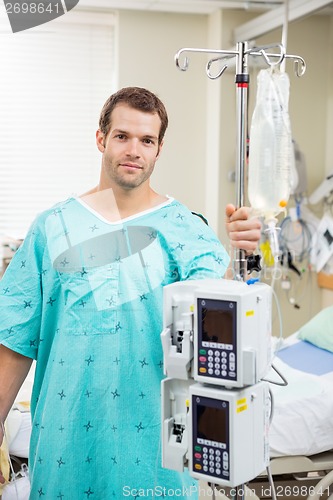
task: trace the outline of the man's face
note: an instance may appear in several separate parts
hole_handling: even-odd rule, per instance
[[[103,152],[102,169],[102,178],[105,185],[112,188],[117,186],[123,189],[128,190],[138,187],[146,182],[149,183],[149,179],[154,169],[155,163],[160,153],[161,148],[158,144],[158,139],[161,123],[159,115],[140,111],[132,108],[125,104],[119,104],[113,110],[111,116],[111,126],[109,132],[106,137],[98,130],[96,136],[98,149]]]

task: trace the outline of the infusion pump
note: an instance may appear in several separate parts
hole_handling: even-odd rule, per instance
[[[222,279],[218,280],[207,279],[178,282],[164,287],[163,330],[161,336],[164,355],[164,368],[166,376],[181,379],[193,378],[198,382],[215,384],[226,387],[242,387],[255,384],[269,371],[271,360],[271,288],[263,283],[245,284],[247,283]]]
[[[270,407],[268,384],[262,380],[271,367],[271,288],[261,282],[249,285],[243,282],[207,279],[178,282],[164,288],[163,330],[161,336],[164,355],[164,368],[167,378],[162,381],[162,466],[182,472],[187,466],[192,477],[225,486],[235,487],[257,476],[267,467],[269,460],[268,430]]]
[[[232,390],[174,379],[165,378],[162,382],[162,467],[182,472],[186,466],[192,477],[223,486],[234,487],[253,479],[265,470],[269,463],[269,443],[268,438],[270,405],[267,382],[260,382],[252,386],[236,390]]]

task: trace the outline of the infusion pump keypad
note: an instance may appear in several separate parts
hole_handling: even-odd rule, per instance
[[[193,454],[193,470],[200,473],[224,479],[229,479],[229,454],[224,443],[213,442],[205,439],[197,438],[197,443],[194,447]]]
[[[210,342],[202,342],[202,346],[199,350],[198,361],[198,375],[207,376],[214,378],[233,380],[236,380],[236,357],[234,352],[230,352],[232,345],[227,345],[212,347]]]

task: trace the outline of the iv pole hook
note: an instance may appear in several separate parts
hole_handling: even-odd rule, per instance
[[[306,70],[306,63],[304,59],[300,56],[294,55],[285,55],[285,58],[288,59],[288,58],[293,60],[294,62],[294,70],[297,77],[302,77],[304,74]]]
[[[220,69],[216,75],[213,75],[211,71],[211,68],[212,64],[223,59],[224,58],[215,58],[209,60],[206,66],[206,75],[212,80],[218,79],[225,71],[228,67],[228,65],[226,64]]]
[[[218,54],[221,56],[225,55],[234,56],[238,54],[238,52],[233,50],[228,51],[228,50],[205,49],[195,48],[181,48],[175,55],[175,61],[176,65],[181,71],[185,71],[188,69],[189,63],[188,57],[184,57],[183,63],[180,62],[181,55],[185,52],[191,52],[207,54]],[[211,63],[216,60],[211,60],[207,65],[207,67],[209,72],[208,64],[210,68]],[[208,73],[206,74],[211,78]],[[219,76],[222,74],[221,72]]]

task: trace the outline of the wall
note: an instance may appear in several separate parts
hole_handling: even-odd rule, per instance
[[[204,213],[205,149],[206,126],[205,119],[205,88],[204,59],[192,57],[188,72],[182,72],[177,69],[174,60],[174,55],[180,48],[188,46],[199,47],[206,45],[207,31],[207,15],[184,15],[164,13],[129,11],[119,11],[119,86],[133,85],[144,86],[157,93],[166,105],[170,121],[163,152],[156,166],[156,170],[152,178],[152,185],[157,191],[171,195],[195,210]]]

